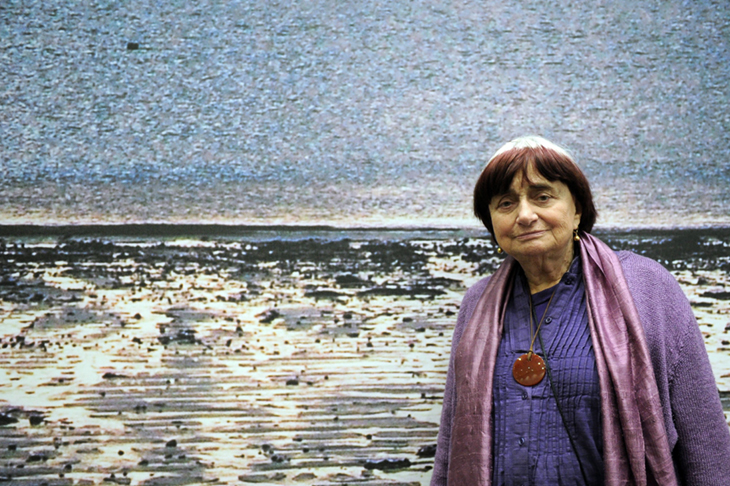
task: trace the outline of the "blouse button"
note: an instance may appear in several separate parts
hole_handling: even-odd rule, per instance
[[[524,437],[523,437],[519,439],[519,444],[520,446],[524,446],[524,445],[526,441]]]
[[[522,394],[522,399],[525,400],[529,397],[528,396],[527,392],[523,391]]]
[[[566,285],[573,285],[575,281],[575,278],[571,275],[570,275],[566,277],[564,281]]]
[[[553,320],[552,317],[548,316],[549,317],[546,317],[544,322],[546,323],[544,324],[550,324],[552,321]]]

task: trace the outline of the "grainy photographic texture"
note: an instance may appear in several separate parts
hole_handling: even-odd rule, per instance
[[[699,319],[726,410],[730,409],[730,333],[728,278],[730,203],[730,3],[707,1],[503,1],[461,2],[361,1],[6,1],[0,5],[0,482],[19,485],[348,484],[418,485],[430,479],[452,329],[465,288],[492,271],[501,260],[470,212],[472,186],[487,159],[504,141],[533,132],[569,148],[593,184],[602,239],[657,259],[677,276]]]

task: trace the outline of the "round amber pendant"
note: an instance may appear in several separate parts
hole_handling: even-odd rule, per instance
[[[513,376],[516,382],[524,386],[534,386],[541,382],[546,373],[546,369],[544,361],[540,356],[529,351],[528,353],[521,355],[515,362],[513,366]]]

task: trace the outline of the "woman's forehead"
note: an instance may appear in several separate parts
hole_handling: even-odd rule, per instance
[[[529,164],[524,171],[518,171],[513,178],[510,184],[510,189],[515,189],[532,186],[551,186],[560,181],[550,181],[547,179],[535,169],[534,164]]]
[[[510,194],[517,194],[524,191],[529,191],[531,192],[545,190],[555,191],[561,193],[570,192],[568,186],[560,180],[551,181],[547,179],[537,171],[528,169],[526,176],[521,170],[515,175],[505,192],[493,195],[493,199],[499,197]]]

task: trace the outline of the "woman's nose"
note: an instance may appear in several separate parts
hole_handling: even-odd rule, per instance
[[[517,223],[524,225],[529,225],[535,222],[538,218],[532,206],[529,202],[525,201],[521,201],[518,208]]]

